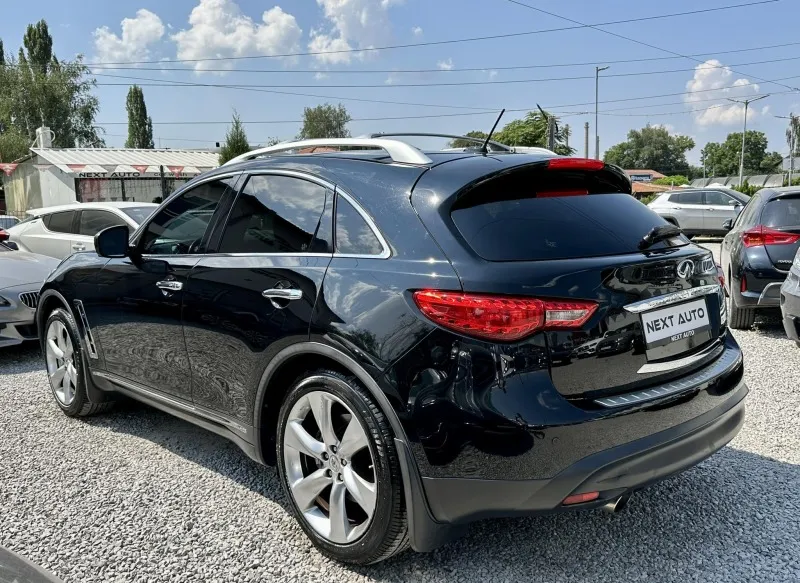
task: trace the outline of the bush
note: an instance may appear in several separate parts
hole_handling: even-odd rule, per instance
[[[731,186],[732,189],[751,197],[761,188],[750,184],[746,180],[742,185],[736,186]]]
[[[648,204],[656,199],[659,193],[654,193],[642,196],[639,200],[643,204],[647,205]]]

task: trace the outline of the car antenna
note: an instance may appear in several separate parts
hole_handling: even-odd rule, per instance
[[[485,140],[482,146],[480,151],[484,154],[488,154],[488,145],[491,138],[493,134],[505,111],[503,108],[500,113]]]

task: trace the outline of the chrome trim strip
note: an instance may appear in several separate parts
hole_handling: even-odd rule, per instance
[[[720,284],[711,284],[688,289],[629,304],[623,307],[625,310],[633,313],[641,313],[649,310],[695,298],[716,293],[720,293]]]
[[[81,300],[74,300],[75,307],[84,328],[84,339],[87,349],[90,358],[95,359],[99,358],[92,332]]]
[[[780,288],[782,285],[782,281],[781,283],[773,282],[774,283],[767,284],[760,294],[758,302],[761,305],[764,301],[770,299],[765,296],[771,288],[777,287]],[[778,299],[777,297],[773,299]]]
[[[113,383],[134,394],[140,394],[145,397],[158,401],[170,407],[204,418],[217,424],[231,428],[241,434],[247,435],[247,428],[234,421],[214,414],[187,403],[182,402],[160,393],[146,388],[132,381],[118,377],[117,375],[103,371],[93,371],[92,374]]]
[[[639,374],[645,374],[661,372],[665,372],[690,365],[703,359],[715,352],[721,353],[723,348],[718,339],[713,344],[702,351],[698,353],[676,360],[658,363],[646,363],[636,372]]]
[[[678,394],[695,388],[699,385],[727,373],[737,367],[742,361],[742,355],[739,350],[729,349],[724,349],[722,355],[712,364],[699,371],[672,382],[642,390],[614,396],[596,399],[592,402],[605,408],[617,408],[646,402]]]

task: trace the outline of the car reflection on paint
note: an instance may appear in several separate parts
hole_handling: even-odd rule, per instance
[[[636,333],[632,330],[622,331],[606,332],[601,340],[597,343],[596,351],[598,356],[602,356],[618,354],[634,350]]]

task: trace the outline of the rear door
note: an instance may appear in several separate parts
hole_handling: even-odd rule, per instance
[[[800,245],[800,192],[775,197],[767,201],[763,208],[761,216],[761,223],[764,228],[767,254],[775,267],[783,271],[788,271],[791,267],[795,255]],[[770,234],[770,230],[775,232]]]
[[[681,228],[686,231],[691,232],[702,232],[705,227],[705,210],[702,191],[690,191],[688,192],[680,192],[670,196],[670,200],[674,205],[675,214]]]
[[[30,251],[60,259],[67,257],[73,253],[71,240],[77,231],[76,218],[77,213],[71,210],[51,213],[44,216],[26,229],[20,237],[22,245]]]
[[[98,209],[79,210],[78,225],[78,232],[71,241],[71,248],[73,252],[84,251],[94,251],[94,236],[108,227],[122,225],[129,226],[121,217],[110,211]]]
[[[642,237],[667,223],[624,191],[625,184],[615,180],[611,169],[582,173],[577,169],[549,170],[545,164],[520,168],[473,184],[446,198],[433,212],[419,194],[430,192],[425,175],[413,192],[414,205],[459,274],[464,292],[533,298],[547,301],[596,303],[597,308],[589,320],[571,330],[541,332],[529,342],[545,342],[552,362],[551,375],[556,388],[567,397],[585,397],[647,385],[685,373],[719,355],[723,305],[712,254],[679,236],[642,246]],[[562,354],[564,346],[573,346],[571,355]]]
[[[309,176],[277,172],[251,175],[238,195],[225,224],[216,230],[209,253],[196,264],[189,277],[183,311],[183,320],[192,379],[193,403],[240,421],[243,426],[252,425],[255,390],[270,356],[286,346],[308,338],[314,305],[333,251],[331,238],[334,187]]]
[[[707,233],[717,233],[724,232],[723,224],[727,219],[735,220],[743,205],[738,200],[723,192],[715,190],[704,192],[704,203],[705,207],[704,216],[704,228]]]

